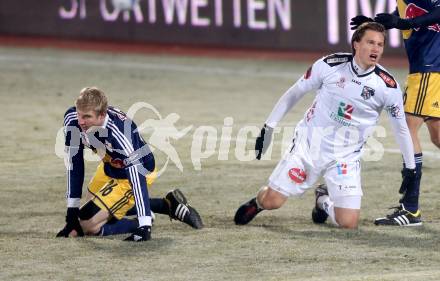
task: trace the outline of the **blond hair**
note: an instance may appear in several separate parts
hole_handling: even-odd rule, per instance
[[[92,110],[98,115],[103,115],[106,113],[108,106],[108,102],[107,98],[102,90],[101,90],[96,87],[87,87],[82,89],[78,98],[76,99],[75,104],[76,108],[82,111],[88,111]]]

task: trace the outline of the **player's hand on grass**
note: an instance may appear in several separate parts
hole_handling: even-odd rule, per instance
[[[375,16],[374,21],[379,23],[383,25],[386,29],[389,29],[396,28],[400,30],[407,30],[412,28],[413,26],[411,20],[405,19],[403,19],[398,16],[392,14],[384,13],[380,13]]]
[[[413,169],[403,168],[401,172],[403,180],[400,188],[399,191],[400,194],[404,194],[408,188],[408,186],[412,185],[417,178],[416,171],[417,170]]]
[[[123,240],[126,241],[131,241],[138,242],[147,241],[151,239],[151,226],[141,226],[143,227],[138,227],[130,236]]]
[[[270,127],[265,124],[264,124],[263,128],[262,128],[259,136],[257,137],[255,146],[256,158],[258,160],[260,160],[262,155],[266,152],[271,142],[273,133],[273,128]]]
[[[350,22],[351,28],[351,30],[355,30],[362,24],[366,22],[371,22],[375,21],[373,19],[362,15],[358,15],[358,16],[353,17]]]
[[[81,226],[79,222],[79,208],[68,208],[67,211],[66,220],[66,224],[64,228],[60,231],[58,233],[55,237],[68,237],[72,233],[77,234],[72,236],[84,236],[84,234]]]

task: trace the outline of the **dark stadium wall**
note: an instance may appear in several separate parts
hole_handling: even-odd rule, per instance
[[[0,35],[22,35],[47,36],[74,39],[116,40],[140,42],[184,44],[207,46],[258,48],[279,50],[318,51],[350,51],[347,43],[352,33],[348,23],[350,18],[358,14],[372,15],[379,12],[394,10],[395,0],[382,1],[360,0],[311,0],[307,1],[293,0],[142,0],[130,11],[120,11],[114,8],[111,0],[1,0],[0,5]],[[387,53],[403,54],[401,36],[397,30],[389,31],[389,39],[387,45]]]

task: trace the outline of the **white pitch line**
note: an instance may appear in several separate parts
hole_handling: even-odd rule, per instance
[[[188,73],[205,74],[242,76],[249,77],[278,78],[285,78],[295,80],[304,73],[293,71],[289,72],[285,71],[270,71],[263,69],[236,69],[221,67],[213,67],[195,66],[183,64],[169,63],[146,63],[126,61],[102,60],[93,59],[53,57],[43,56],[36,56],[28,55],[24,56],[14,55],[0,55],[0,61],[6,61],[18,63],[43,63],[75,65],[80,65],[98,67],[115,67],[146,70],[169,71]]]

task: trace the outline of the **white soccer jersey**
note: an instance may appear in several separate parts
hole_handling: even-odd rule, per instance
[[[403,108],[402,93],[396,80],[383,68],[379,65],[365,71],[361,70],[354,60],[352,55],[347,53],[337,53],[318,60],[307,71],[280,99],[266,121],[267,125],[273,128],[278,123],[300,98],[308,92],[315,90],[317,94],[312,105],[306,112],[296,129],[307,129],[307,140],[309,144],[324,162],[335,160],[356,161],[361,157],[361,148],[373,131],[374,127],[378,122],[381,111],[385,109],[388,113],[395,136],[403,155],[407,168],[414,168],[413,146],[405,118]]]

